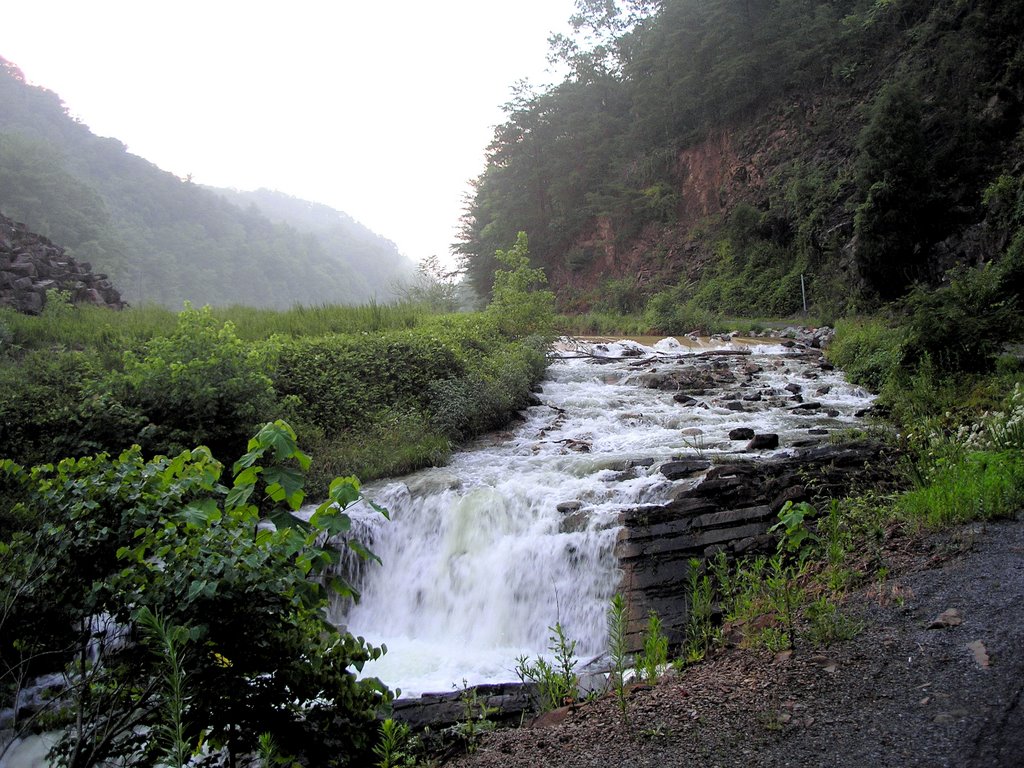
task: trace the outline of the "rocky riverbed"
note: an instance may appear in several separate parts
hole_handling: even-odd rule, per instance
[[[652,606],[661,614],[674,642],[686,620],[686,562],[722,549],[736,553],[773,545],[766,533],[785,501],[810,500],[863,479],[865,464],[885,468],[888,462],[871,441],[849,442],[852,436],[864,436],[871,395],[845,381],[824,359],[819,347],[828,332],[800,332],[789,338],[742,339],[735,336],[634,341],[562,340],[537,400],[510,430],[489,436],[453,457],[449,465],[373,486],[366,491],[392,512],[390,522],[372,514],[357,522],[357,537],[370,543],[386,564],[356,573],[364,599],[337,617],[351,630],[389,648],[389,654],[366,669],[407,694],[452,693],[466,684],[501,684],[516,681],[516,657],[547,655],[552,626],[560,622],[584,662],[600,656],[606,648],[606,610],[612,594],[626,592],[635,631]],[[438,713],[448,707],[430,698]]]

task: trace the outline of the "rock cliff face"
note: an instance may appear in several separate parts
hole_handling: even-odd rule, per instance
[[[0,305],[13,307],[21,313],[39,314],[45,305],[47,292],[53,290],[68,292],[73,303],[98,305],[120,310],[126,306],[119,294],[105,274],[92,272],[91,265],[86,262],[80,263],[46,238],[28,231],[25,226],[0,215]]]

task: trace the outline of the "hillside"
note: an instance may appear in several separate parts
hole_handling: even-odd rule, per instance
[[[28,84],[15,65],[0,58],[0,211],[67,249],[70,254],[108,274],[129,302],[153,302],[179,308],[183,300],[212,305],[240,304],[283,308],[298,304],[340,303],[353,304],[391,296],[391,285],[411,273],[415,266],[389,241],[365,229],[341,212],[289,198],[290,213],[283,213],[285,196],[264,192],[243,195],[215,192],[177,177],[132,154],[117,139],[95,137],[85,125],[70,117],[57,94]],[[317,215],[296,215],[302,206]],[[270,198],[278,201],[276,209],[267,207]]]
[[[486,290],[494,270],[493,252],[527,231],[536,263],[546,268],[564,308],[636,309],[664,288],[673,302],[735,313],[789,313],[800,307],[800,274],[806,274],[811,301],[822,313],[840,312],[898,297],[915,281],[938,282],[949,266],[997,260],[1024,222],[1020,180],[1024,162],[1024,5],[1018,0],[920,0],[808,2],[656,0],[615,5],[584,2],[574,24],[588,44],[556,39],[556,50],[572,73],[560,84],[544,92],[521,91],[506,108],[507,121],[498,127],[466,214],[460,250],[476,289]]]
[[[240,208],[253,206],[264,216],[276,224],[290,227],[301,233],[312,235],[327,253],[343,254],[346,265],[365,278],[369,284],[375,286],[377,296],[390,296],[392,282],[412,278],[416,266],[399,252],[395,244],[366,228],[347,214],[321,204],[300,199],[269,189],[250,191],[210,188],[214,192]]]

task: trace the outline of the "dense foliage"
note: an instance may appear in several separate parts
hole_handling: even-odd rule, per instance
[[[119,141],[97,137],[67,113],[57,94],[28,84],[16,66],[0,58],[0,211],[66,248],[77,259],[90,262],[96,271],[109,273],[119,291],[131,303],[156,302],[178,309],[184,300],[213,305],[244,304],[277,308],[324,302],[358,304],[376,296],[386,299],[393,295],[392,284],[409,278],[414,267],[392,244],[339,212],[272,192],[240,193],[207,189],[176,177],[129,153]]]
[[[53,295],[39,318],[0,312],[0,384],[0,434],[5,456],[31,465],[104,451],[117,453],[136,443],[147,456],[203,445],[229,460],[244,452],[246,437],[266,418],[285,417],[300,430],[317,459],[309,485],[320,495],[335,474],[358,474],[366,479],[394,474],[445,461],[453,444],[502,424],[529,401],[531,388],[544,373],[546,339],[552,325],[550,293],[531,289],[544,275],[527,267],[524,242],[509,252],[519,254],[495,294],[504,298],[483,314],[430,315],[414,307],[372,305],[364,308],[297,309],[277,314],[240,308],[219,312],[188,307],[177,316],[149,308],[113,313],[68,305]]]
[[[540,289],[544,272],[529,267],[525,236],[507,254],[492,308],[475,315],[432,316],[412,307],[300,310],[275,315],[238,308],[228,312],[240,325],[189,305],[177,317],[151,308],[114,313],[72,305],[53,293],[40,317],[0,313],[1,436],[5,452],[0,471],[0,708],[14,704],[14,732],[56,731],[62,734],[50,754],[54,765],[84,768],[114,759],[135,765],[184,765],[197,754],[205,765],[235,765],[241,756],[273,752],[290,765],[290,755],[311,766],[365,765],[378,745],[377,717],[392,696],[376,679],[356,679],[364,663],[382,653],[326,622],[328,592],[358,597],[340,575],[337,537],[361,558],[377,558],[348,533],[352,523],[344,510],[362,498],[353,469],[388,475],[445,459],[452,443],[503,423],[525,405],[545,366],[554,297]],[[291,427],[279,418],[245,441],[263,419],[285,413],[310,434],[319,467],[298,447]],[[48,674],[55,682],[51,699],[20,707],[21,690]],[[308,493],[326,499],[309,518],[296,516]],[[211,449],[234,462],[230,488]]]
[[[392,696],[376,679],[356,679],[356,671],[381,653],[326,621],[329,586],[350,594],[348,585],[326,576],[340,554],[322,543],[350,527],[344,509],[360,497],[356,478],[336,479],[329,498],[307,522],[291,516],[303,501],[303,473],[310,465],[287,424],[279,422],[263,426],[235,467],[232,488],[220,484],[222,467],[204,447],[146,461],[136,447],[116,457],[101,455],[27,469],[6,459],[0,465],[0,477],[11,500],[0,534],[0,639],[0,692],[6,702],[38,674],[61,673],[59,694],[14,727],[60,729],[62,734],[52,754],[55,765],[87,767],[117,757],[133,765],[184,765],[183,759],[200,752],[215,756],[215,764],[234,765],[238,756],[257,752],[259,734],[270,733],[282,750],[316,765],[365,765],[376,729],[376,713]],[[277,527],[257,524],[268,515]],[[356,551],[370,554],[353,540]]]
[[[506,121],[498,127],[466,214],[460,249],[476,290],[487,291],[497,266],[493,254],[523,229],[529,234],[536,265],[546,268],[563,307],[598,307],[630,281],[643,299],[671,286],[674,301],[697,311],[777,315],[801,308],[800,275],[806,275],[811,303],[831,313],[898,297],[915,281],[938,281],[952,264],[997,259],[1006,237],[976,238],[977,224],[991,215],[982,193],[997,178],[1019,181],[1022,141],[1024,4],[992,0],[965,4],[951,0],[841,0],[829,3],[698,0],[578,1],[575,38],[555,38],[554,52],[570,69],[564,81],[541,92],[522,87],[506,107]]]

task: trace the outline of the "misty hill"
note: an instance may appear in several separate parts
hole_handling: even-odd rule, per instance
[[[574,23],[592,43],[558,39],[556,49],[571,70],[564,82],[541,92],[522,89],[506,107],[506,122],[498,126],[466,217],[460,248],[475,288],[484,291],[492,281],[495,248],[508,248],[520,229],[529,233],[533,259],[546,270],[564,308],[636,309],[656,292],[668,289],[670,301],[730,312],[787,313],[800,308],[800,274],[806,274],[811,301],[829,312],[898,297],[915,281],[934,282],[953,264],[975,264],[999,258],[1015,231],[1024,232],[1024,3],[1020,0],[834,0],[828,3],[795,0],[633,0],[616,4],[583,1]]]
[[[327,253],[343,254],[345,263],[374,287],[378,298],[391,295],[390,287],[395,280],[411,280],[415,272],[415,266],[411,260],[401,254],[395,244],[370,230],[345,213],[321,204],[300,199],[269,189],[250,191],[209,188],[236,206],[247,208],[251,205],[273,222],[313,235]]]
[[[390,285],[413,272],[414,265],[399,253],[393,243],[370,232],[338,211],[266,191],[247,194],[210,190],[183,180],[130,153],[120,141],[95,136],[86,126],[69,116],[58,95],[27,83],[15,65],[0,58],[0,211],[66,248],[72,256],[109,275],[129,302],[156,302],[178,308],[185,299],[198,304],[286,307],[298,304],[355,303],[391,297]]]

